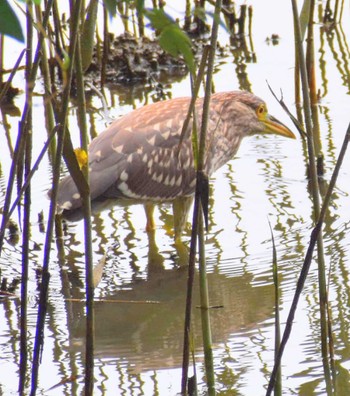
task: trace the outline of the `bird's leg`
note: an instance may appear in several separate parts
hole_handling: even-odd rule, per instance
[[[147,222],[146,223],[146,231],[149,232],[153,231],[155,230],[155,226],[154,217],[153,217],[155,205],[153,203],[149,202],[143,205],[145,210]]]
[[[175,239],[175,243],[181,243],[181,237],[187,222],[188,216],[189,211],[193,201],[193,196],[183,197],[176,198],[173,202],[174,227]]]

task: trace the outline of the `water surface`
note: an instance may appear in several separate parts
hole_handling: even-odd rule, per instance
[[[206,239],[211,305],[223,307],[211,310],[217,394],[262,395],[267,384],[274,358],[274,293],[272,271],[272,246],[269,221],[272,227],[277,250],[281,293],[281,321],[286,319],[312,229],[312,205],[306,176],[304,148],[300,138],[293,141],[274,136],[246,138],[236,157],[214,175],[211,182],[210,225]],[[146,395],[174,395],[180,391],[184,306],[187,272],[180,268],[170,229],[172,212],[166,204],[156,210],[157,231],[154,240],[147,235],[142,206],[115,207],[94,217],[92,223],[94,259],[96,263],[106,254],[106,263],[101,281],[96,290],[96,298],[109,301],[96,303],[95,394]],[[69,299],[84,297],[84,264],[83,223],[68,224],[64,240],[67,257],[64,267],[58,264],[54,242],[50,266],[51,278],[42,363],[39,375],[39,394],[56,395],[78,395],[82,393],[84,369],[84,304]],[[286,103],[294,113],[294,61],[292,21],[289,2],[253,1],[253,39],[256,62],[247,62],[243,54],[233,51],[220,60],[214,82],[216,91],[233,90],[248,86],[267,101],[270,112],[293,128],[287,117],[269,91],[266,81],[278,92],[281,88]],[[327,215],[324,236],[336,365],[338,372],[338,395],[347,395],[350,389],[349,306],[349,226],[350,160],[347,156]],[[347,24],[327,33],[319,22],[315,27],[317,55],[317,79],[320,90],[319,110],[322,151],[324,155],[326,171],[322,186],[327,187],[349,120],[349,85],[348,48],[349,28]],[[292,336],[286,348],[282,369],[284,394],[318,395],[325,394],[319,336],[320,331],[318,305],[317,265],[314,261],[296,315]],[[29,314],[28,318],[29,352],[31,356],[35,331],[39,284],[45,234],[40,231],[37,215],[42,209],[46,220],[48,212],[47,191],[50,187],[51,171],[49,160],[45,159],[33,180],[31,259],[29,277]],[[0,395],[17,394],[19,365],[19,327],[20,303],[18,298],[0,300]],[[21,246],[7,241],[0,259],[1,275],[11,281],[21,275]],[[42,99],[34,97],[34,157],[38,155],[46,138]],[[111,116],[119,116],[152,100],[143,93],[130,105],[119,99],[119,92],[110,90],[108,99]],[[193,324],[197,375],[200,389],[205,390],[199,310],[195,308]],[[0,153],[0,203],[4,200],[10,163],[9,150],[3,137]],[[93,98],[88,117],[92,129],[99,133],[106,125],[98,98]],[[189,81],[183,80],[169,86],[172,98],[190,94]],[[6,116],[13,143],[17,132],[18,116]],[[70,132],[77,142],[78,136],[74,104],[71,105]],[[74,375],[78,379],[50,390],[52,386]],[[276,33],[281,37],[277,46],[265,40]],[[17,75],[14,85],[23,87],[23,76]],[[19,109],[23,109],[24,95],[15,100]],[[194,304],[198,306],[198,292],[196,287]],[[130,99],[133,92],[127,91],[123,94]],[[188,232],[183,239],[187,243],[190,237]],[[349,16],[345,6],[344,18]]]

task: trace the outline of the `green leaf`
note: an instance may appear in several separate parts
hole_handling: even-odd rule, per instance
[[[157,32],[159,36],[159,44],[168,53],[175,57],[182,55],[187,65],[191,72],[194,72],[194,56],[192,50],[192,44],[190,39],[186,33],[180,28],[174,20],[161,9],[155,9],[149,10],[144,10],[145,15],[150,21],[152,26]]]
[[[310,6],[311,8],[310,0],[305,0],[300,14],[300,26],[301,30],[302,40],[304,40],[304,39],[308,24],[309,24],[310,12]]]
[[[146,1],[142,0],[135,0],[135,5],[137,12],[143,14],[145,10],[144,3]]]
[[[94,36],[97,18],[98,6],[98,0],[90,0],[90,2],[88,5],[85,19],[82,31],[81,38],[81,46],[82,68],[85,72],[92,62],[93,52],[94,47],[95,43]]]
[[[144,11],[146,16],[147,16],[151,23],[152,27],[156,30],[161,31],[165,28],[171,24],[172,24],[176,26],[175,21],[161,9],[148,9]]]
[[[115,16],[116,14],[116,12],[117,0],[103,0],[105,6],[110,16]]]
[[[68,53],[63,49],[62,48],[63,56],[63,61],[61,63],[61,67],[64,72],[65,72],[69,69],[70,63],[70,58]]]
[[[191,41],[187,35],[175,24],[174,25],[170,25],[163,29],[159,37],[159,43],[163,49],[173,56],[176,57],[182,55],[187,65],[191,72],[194,72],[194,58],[191,45]]]
[[[16,15],[6,0],[0,0],[0,34],[7,35],[12,37],[24,43],[24,37],[20,23]]]

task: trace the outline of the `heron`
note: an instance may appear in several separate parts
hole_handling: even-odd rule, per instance
[[[91,200],[93,211],[98,211],[107,204],[127,205],[141,202],[145,208],[147,221],[146,226],[147,231],[155,230],[155,223],[153,217],[154,206],[159,203],[170,202],[173,207],[175,241],[179,240],[184,229],[195,191],[196,181],[196,174],[191,133],[194,122],[190,122],[185,133],[181,136],[182,129],[190,103],[191,97],[181,97],[146,105],[115,120],[89,144],[88,153],[89,176]],[[293,132],[286,126],[268,113],[266,102],[248,91],[232,91],[211,94],[205,146],[204,171],[208,177],[234,157],[244,136],[273,134],[295,139]],[[68,219],[80,218],[82,202],[79,192],[71,176],[67,176],[59,183],[57,204],[58,212]],[[195,105],[195,120],[198,132],[200,131],[203,108],[203,98],[197,98]]]

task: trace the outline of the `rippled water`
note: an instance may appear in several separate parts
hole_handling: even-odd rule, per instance
[[[292,141],[273,136],[246,139],[236,158],[216,173],[212,179],[210,225],[206,238],[211,304],[222,307],[211,311],[217,389],[221,395],[263,395],[274,359],[274,292],[272,274],[272,246],[269,223],[272,227],[277,250],[281,291],[281,321],[285,322],[312,228],[312,206],[305,171],[305,159],[301,140]],[[138,395],[174,395],[180,390],[184,307],[187,271],[180,268],[169,227],[171,223],[171,209],[165,205],[156,210],[157,230],[155,240],[150,240],[144,229],[145,221],[142,207],[114,208],[93,217],[93,232],[95,263],[108,252],[102,279],[96,291],[96,297],[109,302],[96,302],[95,394]],[[83,227],[82,222],[69,225],[64,240],[68,260],[63,267],[58,266],[53,242],[49,304],[45,330],[45,341],[39,380],[39,394],[56,395],[78,395],[82,393],[84,369],[84,305],[69,298],[84,298],[84,266]],[[294,60],[291,12],[287,2],[253,2],[253,39],[258,63],[247,63],[233,54],[226,56],[215,76],[216,91],[236,89],[242,86],[242,64],[253,92],[266,99],[270,112],[289,125],[288,119],[271,95],[266,84],[266,79],[277,92],[282,88],[285,101],[292,111],[294,90],[293,74]],[[347,155],[326,220],[324,235],[336,363],[338,374],[338,395],[349,394],[350,345],[349,234],[350,159]],[[322,25],[316,24],[316,44],[319,70],[321,143],[325,159],[324,187],[328,184],[349,120],[348,46],[349,30],[338,30],[327,36],[322,31]],[[284,394],[316,395],[325,394],[320,349],[317,274],[317,264],[313,262],[296,316],[291,338],[286,348],[282,371]],[[46,192],[50,187],[51,172],[46,158],[33,180],[33,204],[28,328],[30,357],[36,326],[38,273],[42,263],[42,251],[45,235],[39,228],[36,214],[43,209],[46,219],[48,211]],[[0,395],[14,395],[18,386],[20,301],[15,298],[0,300]],[[21,275],[21,245],[11,245],[7,240],[0,261],[1,275],[10,281]],[[199,311],[195,308],[194,331],[195,354],[200,389],[205,390]],[[45,141],[42,99],[36,96],[34,111],[35,158]],[[7,145],[0,145],[0,203],[4,199],[10,162]],[[131,105],[121,106],[117,94],[111,91],[107,102],[115,104],[110,115],[115,116],[131,111]],[[171,85],[172,97],[189,94],[189,83],[185,81]],[[98,112],[90,110],[91,128],[101,131],[106,124]],[[18,117],[7,117],[13,140],[16,135]],[[281,39],[277,46],[268,45],[264,40],[277,32]],[[73,105],[70,129],[73,136],[78,136]],[[47,389],[72,376],[78,379],[51,390]],[[25,98],[21,95],[15,103],[21,110]],[[274,8],[276,17],[266,13],[267,4]],[[18,75],[14,85],[23,86],[23,80]],[[102,107],[95,97],[91,104],[96,108]],[[144,98],[135,101],[136,108],[143,104]],[[198,305],[198,291],[194,303]]]

